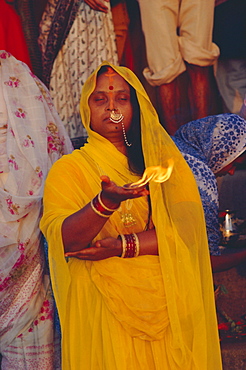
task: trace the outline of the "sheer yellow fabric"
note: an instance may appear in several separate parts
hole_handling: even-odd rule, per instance
[[[62,158],[54,164],[47,179],[44,197],[44,213],[41,223],[41,228],[48,240],[51,275],[62,328],[63,369],[119,370],[140,369],[153,370],[174,369],[191,370],[221,370],[221,364],[210,262],[202,207],[195,181],[188,166],[178,150],[158,121],[157,115],[140,83],[132,72],[125,68],[112,66],[136,90],[141,112],[142,145],[146,166],[159,165],[165,166],[169,158],[174,159],[174,168],[170,179],[162,184],[150,183],[150,192],[152,207],[152,216],[158,238],[159,256],[142,256],[130,259],[112,258],[101,261],[93,262],[70,259],[68,263],[65,261],[61,233],[61,226],[64,219],[88,203],[100,190],[100,175],[106,174],[119,185],[135,181],[139,178],[129,172],[126,158],[110,142],[91,130],[89,126],[90,118],[88,99],[95,87],[97,71],[88,79],[83,88],[81,103],[82,120],[89,134],[88,145]],[[124,201],[121,209],[113,214],[98,235],[97,240],[109,236],[115,237],[120,233],[142,232],[147,222],[148,206],[145,198],[133,200],[130,211],[136,221],[132,227],[124,227],[120,215],[126,211],[127,205]]]

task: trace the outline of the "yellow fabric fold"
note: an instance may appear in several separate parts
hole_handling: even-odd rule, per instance
[[[132,337],[138,337],[145,340],[157,340],[163,338],[167,325],[169,324],[166,299],[163,287],[160,283],[162,277],[158,257],[154,256],[142,256],[134,260],[114,258],[114,261],[108,260],[101,263],[93,264],[91,271],[91,277],[101,294],[105,303],[111,312]]]
[[[105,174],[119,185],[135,181],[139,178],[129,172],[126,158],[107,140],[89,128],[90,118],[88,99],[95,87],[97,71],[88,79],[83,88],[81,102],[81,116],[89,136],[88,143],[82,148],[62,158],[54,164],[47,178],[44,196],[44,213],[41,223],[41,228],[48,241],[51,276],[61,322],[63,338],[63,369],[93,369],[111,370],[146,369],[221,370],[221,363],[210,261],[202,206],[196,184],[190,169],[171,139],[159,123],[157,115],[142,86],[134,74],[123,67],[111,66],[136,90],[141,112],[141,126],[143,151],[146,166],[161,165],[165,167],[169,158],[174,159],[174,168],[170,179],[163,184],[150,183],[150,192],[153,222],[157,232],[159,256],[142,256],[129,260],[116,257],[94,262],[71,259],[65,262],[61,233],[62,222],[69,215],[82,208],[100,191],[100,175]],[[145,197],[133,200],[130,212],[134,217],[137,224],[127,228],[121,223],[121,215],[127,204],[123,202],[121,209],[112,215],[96,238],[115,237],[120,233],[142,232],[145,228],[148,216],[148,206]]]

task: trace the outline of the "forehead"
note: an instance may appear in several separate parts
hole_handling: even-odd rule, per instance
[[[128,83],[116,72],[112,69],[110,68],[105,72],[98,76],[95,89],[94,91],[109,91],[109,92],[125,90],[130,91],[130,87]]]

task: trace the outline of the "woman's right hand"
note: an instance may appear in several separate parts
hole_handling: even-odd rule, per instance
[[[65,253],[65,257],[72,257],[77,258],[83,260],[87,260],[96,261],[118,256],[119,258],[122,254],[122,243],[121,239],[110,237],[104,239],[98,240],[93,244],[86,248],[75,251]],[[155,228],[151,230],[145,231],[137,234],[139,240],[140,248],[139,255],[158,255],[158,245]]]
[[[106,207],[111,208],[117,208],[123,200],[138,198],[142,196],[145,196],[149,194],[149,191],[144,187],[132,189],[130,189],[118,186],[112,181],[110,179],[108,176],[101,176],[101,181],[102,179],[101,185],[102,189],[101,198],[103,203]]]
[[[95,244],[81,250],[73,252],[69,252],[65,253],[65,257],[72,257],[77,258],[83,260],[87,260],[96,261],[101,260],[112,257],[119,256],[122,254],[122,244],[120,240],[110,237],[104,239],[96,241]]]
[[[109,0],[84,0],[93,10],[97,10],[106,13],[108,13],[109,8],[107,4],[106,6],[105,3],[109,3],[111,1]]]

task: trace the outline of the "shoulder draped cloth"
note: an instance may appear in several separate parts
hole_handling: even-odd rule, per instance
[[[111,66],[120,75],[136,90],[141,113],[141,129],[143,153],[146,167],[157,165],[167,166],[168,159],[174,159],[174,167],[170,179],[163,184],[150,182],[150,193],[152,208],[152,217],[156,230],[158,240],[159,256],[142,256],[130,259],[115,257],[96,262],[84,261],[72,258],[67,263],[64,256],[61,228],[64,219],[84,206],[100,191],[100,175],[106,174],[119,185],[135,181],[138,177],[131,174],[128,169],[126,157],[117,150],[109,141],[90,129],[90,112],[87,100],[95,87],[99,66],[83,86],[81,101],[81,117],[89,135],[88,142],[84,147],[60,159],[52,168],[47,178],[44,199],[44,213],[41,223],[41,228],[47,238],[49,246],[49,259],[54,291],[60,316],[63,336],[63,369],[77,369],[82,360],[85,369],[179,369],[216,370],[221,369],[221,363],[209,252],[202,206],[197,186],[190,169],[172,140],[160,124],[156,113],[145,91],[135,75],[128,68]],[[130,211],[137,223],[128,229],[121,223],[121,212],[116,212],[112,215],[96,238],[115,237],[120,233],[140,232],[144,230],[147,220],[147,203],[144,197],[133,201]],[[122,213],[128,205],[122,204]],[[106,61],[101,65],[110,65]]]
[[[71,153],[72,145],[63,125],[54,107],[48,90],[45,86],[30,70],[26,64],[18,60],[8,52],[0,49],[0,352],[4,351],[18,335],[28,328],[38,315],[47,296],[52,307],[52,300],[48,293],[50,284],[44,261],[44,254],[39,223],[41,217],[43,190],[46,176],[53,163],[64,154]],[[47,347],[52,334],[41,332],[42,338],[47,337]]]
[[[175,143],[183,155],[190,167],[195,177],[199,190],[204,209],[210,253],[212,255],[220,255],[219,244],[221,240],[221,234],[218,216],[219,210],[219,198],[217,182],[215,175],[219,171],[232,162],[246,150],[246,121],[237,115],[227,113],[203,118],[187,123],[179,128],[173,137]]]

